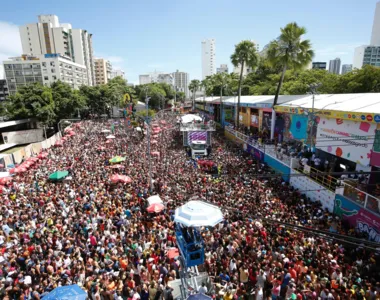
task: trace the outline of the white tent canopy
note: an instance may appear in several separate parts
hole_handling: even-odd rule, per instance
[[[193,200],[183,205],[175,210],[175,216],[174,221],[182,224],[188,227],[215,226],[223,220],[223,215],[220,209],[216,206],[201,201]]]
[[[200,116],[192,114],[188,114],[181,117],[181,123],[192,123],[194,121],[202,121],[202,118]]]
[[[109,133],[112,132],[108,129],[104,129],[100,132],[105,133]]]
[[[150,196],[147,200],[150,206],[151,205],[155,203],[159,203],[163,204],[163,202],[161,198],[160,199],[159,195],[152,195],[154,196]]]
[[[110,135],[105,138],[109,139],[113,139],[117,138],[113,135]]]

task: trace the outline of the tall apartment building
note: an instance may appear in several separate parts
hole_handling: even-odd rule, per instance
[[[96,85],[107,84],[108,80],[111,79],[112,67],[111,63],[109,61],[102,58],[95,58],[95,83]]]
[[[68,57],[75,63],[86,66],[87,71],[87,85],[94,85],[94,65],[93,58],[92,35],[85,30],[81,29],[72,29],[72,25],[68,23],[60,23],[58,17],[55,15],[38,15],[38,22],[25,25],[19,27],[23,53],[24,54],[35,56],[47,54],[57,54]]]
[[[9,94],[13,94],[21,87],[34,82],[38,82],[44,85],[49,85],[58,80],[68,83],[71,87],[77,89],[82,85],[86,85],[88,81],[86,67],[73,62],[72,60],[67,57],[56,54],[35,55],[37,56],[23,55],[20,57],[15,57],[3,62],[5,74],[9,90]]]
[[[340,58],[337,58],[333,60],[330,60],[329,65],[329,72],[335,74],[340,74],[340,70],[341,62]]]
[[[372,46],[364,45],[356,48],[355,48],[353,64],[353,68],[355,69],[355,68],[359,69],[363,66],[365,65],[380,66],[380,45],[378,46]]]
[[[363,67],[363,65],[367,65],[380,66],[380,7],[380,1],[376,5],[373,23],[371,36],[370,45],[363,45],[356,48],[355,49],[353,61],[353,69],[359,69]]]
[[[228,65],[226,64],[221,64],[219,68],[216,69],[216,73],[218,74],[219,73],[228,73]]]
[[[139,75],[139,83],[140,85],[144,84],[155,83],[166,83],[170,85],[174,85],[174,79],[173,74],[169,73],[165,73],[156,71],[151,73],[143,75]]]
[[[380,0],[376,5],[374,18],[373,23],[371,38],[370,45],[376,46],[380,46]]]
[[[189,73],[183,72],[179,72],[177,69],[177,71],[173,73],[174,83],[174,87],[177,91],[178,92],[184,92],[187,99],[189,96],[189,91],[188,87],[189,83]]]
[[[216,51],[215,46],[215,39],[207,39],[202,41],[202,79],[204,79],[208,76],[215,74],[216,53],[214,52]]]
[[[353,69],[353,65],[351,64],[343,64],[342,67],[342,75],[343,75],[352,71]]]
[[[312,69],[317,69],[326,70],[327,64],[326,62],[313,62],[312,65]]]
[[[7,81],[4,79],[0,79],[0,102],[6,100],[6,99],[9,95],[9,89],[8,91]]]
[[[123,79],[127,79],[125,77],[125,72],[122,70],[113,70],[111,73],[111,79],[112,79],[119,76],[123,78]]]

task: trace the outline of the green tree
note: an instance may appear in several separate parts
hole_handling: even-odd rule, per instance
[[[59,80],[51,84],[51,88],[54,104],[54,109],[56,117],[56,122],[59,122],[60,119],[68,118],[72,117],[77,114],[80,110],[84,108],[86,104],[85,97],[77,90],[73,90],[70,85]]]
[[[166,97],[166,93],[165,91],[160,84],[154,83],[150,83],[152,84],[147,84],[142,87],[141,87],[140,91],[139,98],[141,102],[145,103],[146,96],[150,97],[149,106],[150,108],[157,109],[160,107],[160,103],[162,103],[162,99]]]
[[[243,80],[243,71],[245,67],[249,67],[254,68],[257,66],[259,60],[255,45],[254,43],[248,40],[244,40],[235,46],[235,52],[231,56],[231,60],[232,64],[236,67],[240,66],[240,74],[238,88],[238,96],[237,111],[240,112],[240,108],[241,88]],[[236,124],[237,128],[239,125],[239,113],[237,113]]]
[[[306,27],[299,27],[296,22],[287,24],[284,28],[281,28],[281,33],[279,37],[271,42],[267,51],[267,57],[272,66],[277,66],[282,68],[281,76],[277,88],[273,103],[273,108],[277,103],[278,99],[284,79],[287,68],[301,69],[308,65],[312,60],[314,53],[311,48],[311,44],[309,40],[304,40],[302,39],[306,32]],[[272,117],[271,140],[274,137],[275,113],[273,113]]]
[[[180,91],[181,92],[177,92],[177,101],[179,101],[183,102],[185,100],[186,96],[186,95],[185,93]]]
[[[15,120],[20,119],[33,118],[46,125],[53,125],[55,121],[56,117],[55,112],[55,107],[52,94],[50,87],[46,87],[39,83],[33,83],[20,88],[19,88],[16,94],[9,97],[9,100],[6,106],[7,112],[7,116],[11,119]]]
[[[200,81],[196,79],[192,79],[188,87],[190,88],[188,89],[192,92],[193,98],[192,96],[193,100],[193,110],[195,106],[195,95],[196,93],[199,89],[201,85]]]

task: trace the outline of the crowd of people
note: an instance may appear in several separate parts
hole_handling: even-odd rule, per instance
[[[200,168],[186,153],[175,125],[175,117],[168,114],[155,121],[162,131],[152,136],[152,151],[160,153],[152,158],[153,190],[150,192],[146,146],[147,140],[137,132],[126,128],[122,121],[84,121],[74,128],[75,135],[67,138],[61,147],[53,147],[47,151],[47,157],[38,161],[24,173],[18,173],[1,196],[2,204],[0,215],[0,299],[41,299],[58,286],[77,284],[88,293],[89,299],[120,299],[167,300],[173,298],[172,281],[179,279],[181,265],[177,258],[168,258],[168,250],[176,246],[173,216],[175,208],[183,204],[192,196],[215,204],[222,208],[225,220],[213,228],[200,228],[205,247],[205,264],[198,269],[207,272],[212,281],[211,285],[205,282],[199,287],[199,292],[221,299],[380,299],[380,253],[363,245],[346,245],[323,236],[285,227],[281,222],[317,229],[325,230],[333,226],[338,233],[354,234],[318,203],[312,202],[272,173],[267,167],[228,143],[219,134],[213,135],[213,146],[209,157],[218,167],[219,178],[215,178]],[[159,195],[166,205],[161,213],[147,213],[147,200],[150,195]],[[49,182],[48,175],[58,170],[69,170],[69,177],[60,182]],[[109,178],[115,174],[126,175],[132,179],[131,183],[113,183]],[[118,155],[127,157],[116,168],[108,160]],[[115,139],[106,139],[106,132],[112,127]]]

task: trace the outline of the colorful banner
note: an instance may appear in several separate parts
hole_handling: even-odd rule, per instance
[[[357,163],[363,166],[369,166],[371,155],[371,150],[373,146],[375,130],[377,125],[371,123],[359,121],[356,122],[339,119],[333,119],[322,117],[317,119],[318,124],[317,131],[317,135],[316,148],[320,149],[329,153]]]
[[[269,133],[271,129],[271,113],[267,112],[263,112],[262,125],[262,131],[265,131]]]
[[[207,141],[207,132],[205,131],[202,131],[198,132],[188,132],[188,142],[190,145],[192,141]]]
[[[377,127],[377,129],[375,133],[375,138],[371,155],[370,164],[372,166],[380,167],[380,124],[378,124]]]
[[[308,117],[303,115],[292,115],[291,121],[290,132],[290,136],[294,139],[301,140],[299,141],[304,141],[307,137],[307,135]]]
[[[250,125],[254,127],[259,127],[259,116],[256,114],[252,114],[254,115],[251,115]]]
[[[334,213],[338,216],[348,221],[350,225],[360,232],[367,233],[368,237],[370,241],[380,242],[380,218],[377,216],[369,212],[360,206],[349,200],[341,195],[337,194],[335,197]]]
[[[364,113],[352,112],[342,111],[326,110],[316,112],[316,115],[323,117],[331,118],[335,118],[344,120],[355,121],[363,121],[371,123],[380,123],[380,114],[374,113]],[[284,113],[299,114],[303,114],[307,112],[312,115],[312,109],[307,109],[299,107],[280,106],[276,106],[275,109],[276,112]]]

